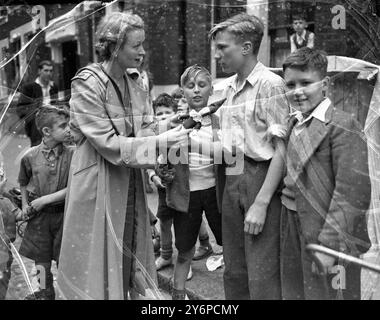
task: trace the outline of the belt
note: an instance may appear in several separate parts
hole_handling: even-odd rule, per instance
[[[249,157],[244,154],[244,161],[245,161],[253,165],[262,164],[260,163],[266,164],[264,163],[269,162],[272,160],[269,160],[257,161]],[[235,162],[231,164],[226,164],[226,167],[234,167],[236,166],[236,162]],[[236,158],[236,155],[235,156]]]
[[[266,160],[261,160],[259,161],[247,156],[244,153],[244,160],[248,162],[255,163],[265,163],[269,162],[270,164],[271,160],[272,159]]]

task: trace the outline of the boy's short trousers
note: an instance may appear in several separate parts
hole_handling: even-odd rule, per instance
[[[190,192],[190,196],[189,209],[188,213],[178,212],[173,218],[175,237],[175,245],[179,252],[186,252],[190,250],[195,246],[198,236],[202,220],[202,215],[204,210],[209,225],[216,239],[217,245],[222,245],[221,222],[221,214],[218,209],[216,194],[216,188],[214,187],[208,189]]]
[[[20,254],[37,262],[50,262],[53,260],[58,261],[61,244],[63,227],[63,205],[59,209],[45,209],[34,218],[28,222],[24,233],[24,237],[21,244],[19,252]]]
[[[172,219],[175,215],[179,214],[183,214],[183,213],[176,210],[167,206],[166,199],[166,189],[158,188],[157,187],[158,195],[158,206],[157,213],[156,217],[162,220]]]

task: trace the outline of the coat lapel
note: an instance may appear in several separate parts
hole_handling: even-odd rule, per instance
[[[300,174],[321,143],[325,138],[328,133],[328,128],[327,124],[331,121],[331,113],[332,107],[330,106],[326,113],[326,123],[312,117],[311,122],[307,130],[307,134],[304,132],[300,134],[299,145],[297,146],[297,150],[299,158],[299,162],[296,169],[296,175],[294,178],[297,180]]]
[[[114,127],[119,135],[128,136],[132,131],[132,124],[128,121],[126,113],[124,107],[119,100],[118,96],[114,87],[111,82],[108,82],[106,93],[106,100],[105,107],[108,114]]]
[[[148,116],[148,115],[152,115],[152,122],[153,120],[153,110],[150,105],[149,98],[149,92],[140,86],[139,86],[137,82],[132,79],[127,75],[128,86],[131,103],[133,107],[132,111],[133,115],[133,123],[135,134],[137,134],[145,120],[144,118]]]
[[[120,100],[114,86],[102,69],[98,63],[94,63],[79,70],[77,74],[86,69],[92,72],[104,85],[106,89],[105,93],[105,97],[104,104],[106,114],[102,115],[105,117],[108,116],[110,119],[115,130],[119,135],[128,136],[132,133],[133,130],[131,122],[127,118],[127,114],[122,102]]]

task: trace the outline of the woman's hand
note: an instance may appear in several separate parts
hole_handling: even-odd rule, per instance
[[[175,114],[164,121],[168,121],[170,123],[170,127],[173,128],[174,128],[182,124],[185,119],[189,118],[189,115],[187,114],[181,114],[177,113]]]
[[[162,183],[161,179],[158,175],[154,175],[151,179],[154,184],[157,188],[161,188],[164,189],[165,187]]]
[[[158,140],[159,146],[165,146],[169,148],[175,144],[180,145],[186,144],[189,138],[188,139],[188,134],[190,133],[192,129],[185,129],[181,126],[177,126],[179,127],[174,128],[163,133],[157,136]]]

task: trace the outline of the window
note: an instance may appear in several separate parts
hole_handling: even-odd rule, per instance
[[[1,7],[0,8],[0,25],[2,25],[8,22],[8,8],[4,6],[3,6]]]

